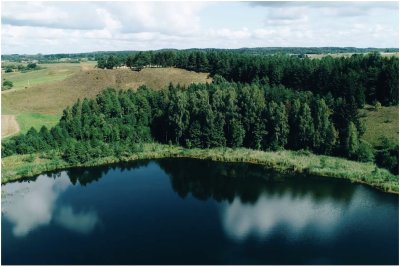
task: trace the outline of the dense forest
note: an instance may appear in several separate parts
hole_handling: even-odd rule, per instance
[[[156,141],[162,143],[175,144],[190,148],[234,147],[244,147],[263,150],[291,149],[296,150],[306,149],[321,154],[341,156],[360,161],[372,161],[376,158],[378,164],[396,172],[398,167],[398,156],[392,151],[398,151],[398,147],[389,146],[380,151],[376,151],[365,141],[361,138],[364,130],[357,111],[357,103],[354,97],[349,98],[335,97],[331,95],[321,96],[310,91],[295,91],[278,84],[271,87],[268,83],[254,82],[250,84],[229,82],[219,75],[215,75],[213,84],[195,84],[185,87],[171,85],[164,90],[153,90],[143,86],[136,90],[119,91],[108,89],[99,94],[95,99],[78,100],[73,106],[65,109],[58,125],[49,130],[45,126],[38,132],[33,128],[24,135],[17,135],[2,145],[2,156],[59,150],[66,161],[73,163],[82,163],[94,158],[113,155],[118,156],[128,155],[140,150],[143,143]]]
[[[176,67],[199,72],[208,72],[211,76],[219,75],[230,81],[245,83],[258,83],[263,85],[276,86],[282,85],[288,88],[298,91],[309,91],[322,96],[330,95],[335,98],[340,97],[350,102],[353,97],[358,107],[362,108],[365,103],[373,104],[378,101],[384,105],[398,105],[399,81],[398,71],[399,67],[399,61],[397,57],[386,58],[377,53],[371,53],[367,55],[355,54],[350,57],[333,58],[328,56],[321,59],[312,59],[281,54],[270,56],[262,56],[230,52],[178,51],[169,51],[155,52],[149,51],[132,54],[127,56],[110,56],[97,58],[99,68],[112,69],[116,67],[125,65],[138,71],[144,67]]]

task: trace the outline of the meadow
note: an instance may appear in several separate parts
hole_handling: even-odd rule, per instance
[[[383,138],[387,138],[392,142],[398,144],[399,140],[399,106],[380,107],[377,111],[372,106],[366,105],[365,108],[360,110],[363,117],[362,118],[365,124],[366,130],[362,138],[369,142],[371,144],[376,147],[381,145]]]

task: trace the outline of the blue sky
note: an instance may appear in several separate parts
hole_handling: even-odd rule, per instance
[[[383,47],[399,47],[399,2],[283,2],[278,1],[260,2],[128,2],[27,2],[3,1],[1,14],[2,28],[2,54],[19,53],[36,54],[84,52],[106,50],[146,50],[166,48],[176,48],[180,49],[197,47],[238,48],[242,47],[299,46],[313,47],[328,46]]]

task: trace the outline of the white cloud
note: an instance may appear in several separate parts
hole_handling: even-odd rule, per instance
[[[66,29],[100,29],[104,27],[101,18],[94,12],[94,8],[90,2],[79,2],[79,8],[74,8],[74,6],[65,2],[61,2],[57,3],[53,2],[34,2],[2,2],[2,25],[28,26],[32,26],[53,28]]]
[[[269,10],[268,14],[265,21],[266,25],[295,25],[299,26],[299,24],[303,24],[307,22],[308,22],[307,10],[303,7],[290,7],[288,8],[281,8],[273,9]]]
[[[15,53],[43,53],[78,52],[106,50],[143,50],[167,48],[181,48],[206,47],[233,48],[259,46],[346,46],[369,47],[398,47],[398,4],[383,2],[282,2],[233,3],[227,2],[214,3],[202,2],[83,2],[3,2],[2,7],[2,54]],[[356,24],[363,25],[364,29],[357,28]],[[216,10],[222,17],[214,16]]]

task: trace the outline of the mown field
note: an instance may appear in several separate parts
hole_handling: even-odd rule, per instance
[[[144,69],[139,72],[126,69],[103,70],[94,68],[96,62],[84,62],[79,64],[69,63],[46,64],[40,65],[43,69],[24,73],[16,72],[2,74],[4,79],[11,80],[14,84],[13,89],[2,92],[2,115],[15,115],[21,131],[25,132],[32,126],[38,129],[43,125],[50,127],[56,124],[61,115],[63,109],[72,104],[79,98],[94,97],[101,91],[107,87],[112,87],[122,89],[126,89],[131,88],[135,89],[142,85],[146,85],[155,88],[162,88],[166,86],[170,83],[176,84],[187,85],[191,83],[197,83],[212,82],[207,73],[199,73],[173,68],[152,68]],[[5,124],[2,128],[2,136],[5,136],[5,132],[11,132],[5,120]]]
[[[20,129],[18,124],[14,115],[1,115],[1,136],[4,137],[10,136],[18,132],[19,132]]]
[[[365,122],[366,130],[362,138],[369,142],[374,146],[378,146],[382,144],[382,138],[387,138],[393,142],[397,144],[399,143],[399,106],[382,107],[376,111],[372,106],[367,106],[359,112],[364,116],[366,116],[361,119]]]

